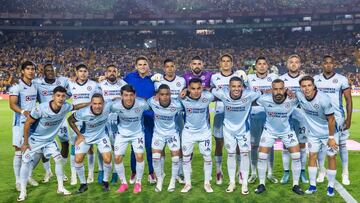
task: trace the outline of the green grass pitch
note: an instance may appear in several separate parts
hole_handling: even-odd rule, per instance
[[[102,193],[101,186],[96,183],[89,184],[89,190],[83,194],[64,197],[56,194],[56,179],[54,176],[49,183],[45,184],[41,183],[44,174],[44,170],[41,164],[34,170],[33,176],[41,184],[37,187],[28,186],[28,197],[26,202],[93,202],[97,201],[104,202],[278,202],[345,202],[337,192],[334,198],[326,197],[326,182],[318,185],[318,192],[310,196],[298,196],[291,192],[291,183],[283,185],[267,183],[267,191],[261,195],[257,195],[253,192],[257,184],[249,184],[250,194],[246,196],[241,195],[241,186],[237,185],[235,192],[231,193],[226,193],[227,184],[226,153],[224,149],[223,160],[224,182],[221,186],[216,185],[214,180],[211,182],[215,193],[209,194],[203,190],[203,160],[196,147],[193,162],[193,188],[189,193],[185,194],[180,193],[182,185],[177,184],[176,192],[170,193],[165,190],[169,182],[170,170],[170,157],[168,151],[165,166],[165,171],[167,175],[164,182],[164,190],[158,194],[154,190],[154,186],[147,183],[147,172],[146,168],[143,180],[143,188],[141,194],[133,194],[131,185],[128,191],[122,194],[117,194],[115,191],[119,185],[117,184],[111,184],[111,191],[107,193]],[[13,173],[12,163],[14,151],[11,145],[12,141],[11,131],[12,113],[8,105],[8,101],[2,100],[0,103],[0,173],[0,202],[15,202],[19,194],[15,189],[15,181]],[[356,169],[360,159],[360,152],[351,151],[349,154],[350,161],[349,166],[351,185],[345,187],[348,191],[355,199],[360,200],[360,192],[356,189],[360,189],[360,171]],[[360,112],[354,112],[353,116],[351,132],[351,139],[360,142]],[[282,171],[281,152],[277,151],[275,157],[275,176],[280,179],[282,175]],[[130,175],[130,170],[129,157],[127,153],[125,164],[128,179]],[[354,97],[354,109],[360,109],[360,97]],[[65,182],[65,187],[74,193],[78,186],[70,186],[69,182]],[[69,160],[65,170],[66,176],[70,176]],[[338,170],[337,176],[337,180],[341,182],[341,170]],[[304,190],[309,186],[301,183],[301,186]],[[97,166],[95,166],[95,179],[97,176]],[[340,160],[338,162],[339,169],[341,168]],[[215,165],[213,168],[213,176],[214,178]],[[52,160],[52,168],[54,164]]]

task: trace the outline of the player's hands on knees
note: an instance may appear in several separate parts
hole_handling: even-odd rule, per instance
[[[28,149],[30,149],[30,147],[28,143],[23,143],[22,147],[21,145],[21,150],[23,153]]]
[[[23,115],[27,118],[30,116],[30,111],[24,111]]]
[[[328,141],[328,145],[331,149],[336,150],[337,150],[338,147],[335,141],[335,139],[331,138],[333,139],[329,139]]]

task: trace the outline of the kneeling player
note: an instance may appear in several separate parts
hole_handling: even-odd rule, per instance
[[[87,106],[87,104],[80,104],[73,106],[65,101],[66,99],[66,89],[58,85],[53,91],[53,101],[42,103],[37,107],[31,111],[30,115],[27,119],[24,128],[24,142],[22,146],[22,150],[24,153],[20,172],[21,176],[21,192],[18,201],[24,201],[26,197],[26,186],[29,174],[29,168],[32,167],[31,162],[37,163],[43,155],[47,158],[53,157],[55,162],[55,168],[58,184],[57,194],[69,195],[72,194],[63,187],[63,174],[62,157],[55,138],[68,112]],[[29,133],[31,126],[32,130]]]
[[[227,166],[230,182],[226,192],[233,192],[235,188],[236,158],[235,158],[237,145],[239,147],[241,159],[240,169],[240,173],[243,178],[242,189],[242,194],[248,194],[248,178],[250,161],[249,158],[249,153],[251,149],[250,138],[250,133],[248,123],[248,118],[250,113],[252,102],[256,100],[261,95],[260,92],[255,92],[247,90],[243,90],[243,81],[238,77],[234,77],[230,79],[229,86],[230,91],[226,89],[213,89],[212,93],[224,103],[224,124],[223,131],[225,146],[228,152]]]
[[[338,133],[334,134],[335,128],[335,123],[334,110],[331,104],[330,98],[325,94],[317,90],[316,89],[313,78],[309,76],[305,76],[299,81],[302,94],[299,92],[296,93],[297,97],[300,102],[301,109],[304,111],[304,120],[308,130],[307,134],[308,136],[309,160],[309,165],[308,169],[309,171],[310,187],[304,192],[308,194],[312,194],[316,192],[317,158],[320,148],[323,146],[327,147],[328,165],[327,175],[328,181],[327,196],[334,196],[334,185],[336,173],[336,155],[338,147]]]
[[[170,89],[168,85],[163,84],[158,87],[158,99],[155,99],[155,97],[150,98],[148,101],[149,106],[153,109],[154,113],[154,123],[155,121],[154,135],[152,141],[152,154],[154,170],[157,177],[157,183],[155,189],[156,192],[160,192],[162,189],[163,180],[164,176],[164,169],[161,163],[161,154],[164,149],[165,145],[167,144],[171,152],[172,158],[172,172],[170,182],[168,189],[169,192],[173,192],[175,189],[175,184],[179,169],[180,141],[179,133],[175,123],[176,117],[179,112],[183,109],[181,103],[175,99],[171,99],[171,94]]]
[[[281,79],[275,79],[272,83],[272,95],[262,95],[257,101],[258,104],[265,108],[266,120],[263,133],[261,135],[259,152],[258,157],[258,169],[260,184],[254,192],[258,194],[265,192],[265,179],[267,167],[268,153],[275,143],[276,139],[280,138],[289,151],[292,159],[293,186],[292,191],[297,194],[303,195],[304,193],[299,186],[299,180],[301,169],[300,150],[298,141],[295,132],[290,127],[289,118],[292,113],[298,104],[298,100],[293,98],[287,98],[284,83]]]
[[[95,93],[92,97],[90,106],[72,114],[68,119],[69,125],[77,135],[77,138],[75,144],[75,166],[77,174],[79,177],[81,185],[77,192],[78,193],[82,193],[87,190],[87,186],[85,176],[85,171],[83,163],[84,158],[86,154],[91,146],[96,144],[98,149],[102,155],[103,159],[104,174],[103,181],[103,192],[109,191],[109,186],[108,182],[109,174],[111,171],[111,148],[110,141],[105,132],[105,126],[108,120],[108,116],[110,112],[111,103],[105,104],[103,96],[99,93]],[[77,128],[76,122],[83,122],[83,127],[81,131]]]

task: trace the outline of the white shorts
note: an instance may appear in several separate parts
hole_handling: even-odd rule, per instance
[[[131,143],[134,153],[144,153],[144,147],[145,138],[143,133],[137,134],[139,135],[129,137],[123,136],[118,133],[117,134],[115,138],[114,149],[114,154],[117,156],[124,156],[127,148],[128,144]]]
[[[255,146],[259,146],[260,139],[263,132],[263,130],[265,123],[266,116],[264,112],[264,114],[259,113],[262,115],[264,115],[264,117],[262,118],[256,117],[258,118],[251,118],[250,116],[250,129],[251,141],[251,145]]]
[[[12,145],[16,147],[21,148],[21,147],[23,143],[23,125],[14,125],[12,128]]]
[[[75,145],[75,154],[86,154],[89,150],[92,145],[97,145],[98,152],[99,151],[102,155],[102,153],[111,152],[111,146],[109,138],[106,136],[104,136],[104,137],[93,142],[91,143],[93,144],[86,143],[85,140],[80,143],[79,145]]]
[[[345,123],[344,125],[345,120],[342,118],[337,118],[336,121],[336,132],[340,133],[339,134],[339,144],[346,144],[346,140],[348,139],[349,135],[350,135],[348,130],[344,130],[345,126],[344,127]]]
[[[59,130],[58,135],[60,142],[68,142],[69,140],[68,124],[65,120],[62,124],[62,125]]]
[[[264,130],[261,137],[260,144],[259,146],[263,147],[267,147],[269,148],[273,147],[276,140],[277,139],[281,139],[286,148],[290,148],[295,146],[299,144],[296,135],[294,131],[291,131],[287,133],[281,134],[277,134],[277,135],[269,133],[267,130]]]
[[[166,144],[169,147],[170,151],[179,151],[180,149],[180,138],[178,133],[177,135],[177,133],[171,136],[163,136],[155,133],[153,134],[152,143],[152,148],[158,150],[163,150]]]
[[[55,141],[45,143],[41,142],[35,142],[37,141],[30,138],[29,139],[29,143],[30,149],[29,149],[25,151],[22,157],[22,160],[27,163],[28,162],[32,160],[35,153],[43,154],[44,157],[48,159],[51,157],[55,158],[53,159],[62,158],[57,142]]]
[[[308,146],[309,152],[314,153],[318,153],[323,145],[327,147],[327,155],[329,156],[333,156],[337,154],[337,150],[334,150],[329,147],[328,147],[327,143],[328,141],[328,137],[322,137],[308,136]],[[334,138],[336,143],[339,144],[339,134],[337,133],[335,133]]]
[[[250,133],[251,132],[248,132],[242,135],[239,135],[233,134],[224,129],[223,133],[224,137],[224,145],[228,152],[229,153],[236,153],[236,149],[238,145],[239,146],[240,152],[248,152],[251,150]]]
[[[185,131],[182,132],[182,151],[183,155],[187,156],[192,154],[193,152],[194,144],[198,142],[200,153],[205,156],[209,156],[211,155],[212,145],[212,138],[210,129],[209,131],[202,134],[196,134]]]
[[[223,127],[224,117],[224,113],[217,113],[214,115],[213,132],[215,138],[221,138],[219,139],[223,138]]]

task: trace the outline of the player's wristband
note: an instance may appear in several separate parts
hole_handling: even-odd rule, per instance
[[[334,137],[335,136],[331,135],[330,134],[329,139],[334,139]]]
[[[25,110],[21,110],[21,112],[19,113],[24,114]]]

